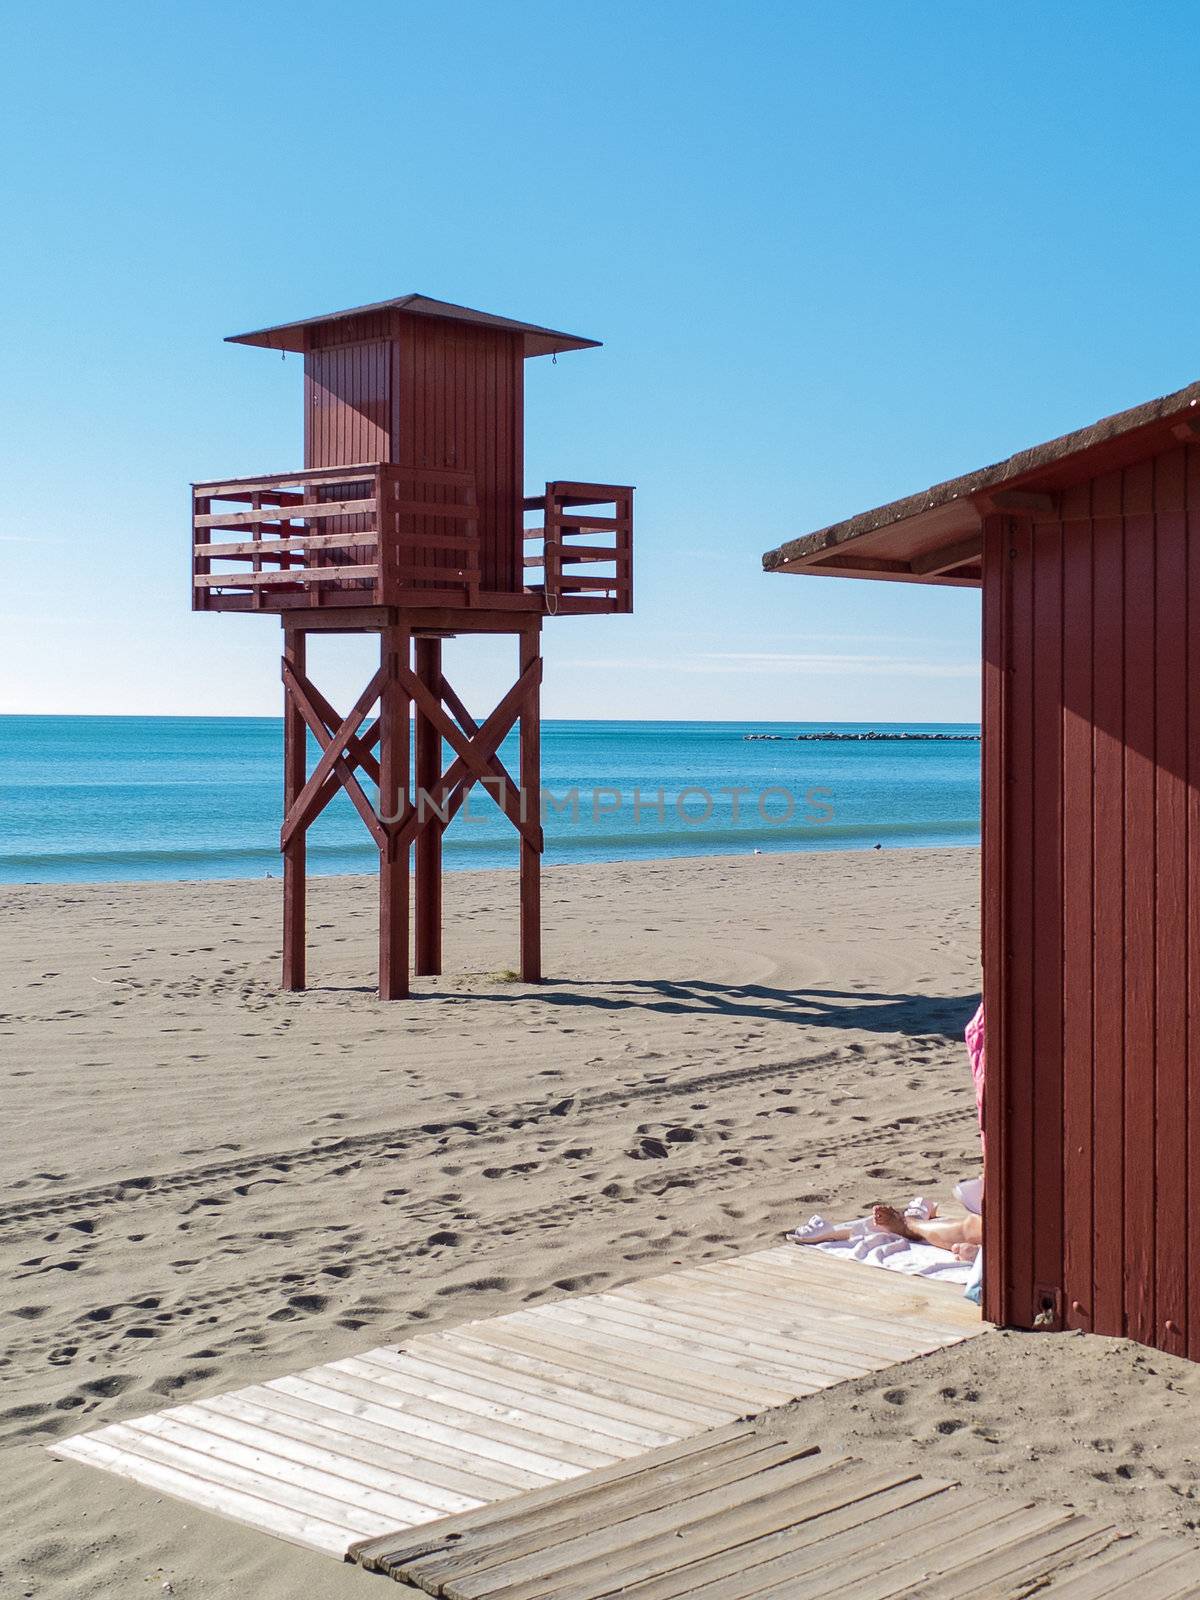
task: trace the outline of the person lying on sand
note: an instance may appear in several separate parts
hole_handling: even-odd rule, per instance
[[[982,1217],[968,1212],[959,1218],[944,1218],[936,1214],[927,1219],[912,1216],[893,1206],[880,1203],[872,1207],[872,1222],[878,1230],[921,1241],[949,1251],[959,1260],[970,1262],[975,1258],[982,1244]]]
[[[973,1209],[981,1197],[981,1186],[973,1180],[957,1187],[956,1193],[969,1209],[963,1216],[949,1219],[942,1216],[935,1202],[917,1196],[904,1210],[882,1203],[873,1206],[869,1217],[857,1222],[831,1223],[818,1214],[784,1236],[788,1241],[799,1245],[844,1242],[882,1232],[915,1241],[922,1241],[948,1251],[962,1262],[973,1262],[982,1245],[982,1219]]]

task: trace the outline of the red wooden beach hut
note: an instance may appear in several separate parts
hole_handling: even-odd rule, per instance
[[[231,341],[304,356],[304,468],[294,472],[193,484],[192,589],[194,610],[271,614],[282,624],[284,701],[284,903],[283,986],[304,988],[306,831],[340,789],[349,795],[380,853],[380,997],[394,999],[409,992],[409,858],[416,867],[415,968],[422,975],[441,972],[441,835],[475,783],[484,786],[520,834],[520,975],[540,980],[540,743],[541,625],[545,616],[628,612],[632,607],[632,487],[558,480],[528,498],[524,492],[523,385],[526,359],[593,347],[595,341],[409,293],[397,299],[231,337]],[[475,721],[442,670],[442,640],[457,635],[511,635],[517,643],[518,675],[489,717]],[[338,713],[307,674],[306,643],[314,633],[378,635],[381,664],[348,714]],[[519,717],[519,773],[510,775],[498,751]],[[311,774],[306,761],[309,735],[321,751]],[[454,754],[443,772],[443,744]]]
[[[1200,383],[1001,462],[785,544],[763,557],[766,570],[983,588],[983,966],[988,1058],[985,1315],[1005,1325],[1067,1327],[1120,1335],[1200,1360],[1200,1219],[1200,1092],[1200,389]]]

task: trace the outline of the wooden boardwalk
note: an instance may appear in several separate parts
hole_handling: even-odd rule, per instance
[[[53,1454],[106,1469],[151,1488],[341,1559],[362,1540],[406,1530],[615,1466],[826,1387],[943,1347],[983,1331],[979,1315],[955,1287],[845,1263],[788,1246],[689,1267],[620,1287],[418,1336],[401,1344],[97,1430],[48,1446]]]
[[[1073,1600],[1125,1595],[1141,1600],[1178,1600],[1200,1594],[1196,1547],[1177,1539],[1129,1540],[1107,1525],[1063,1509],[1016,1503],[911,1472],[881,1471],[853,1458],[830,1456],[741,1424],[654,1453],[636,1462],[445,1520],[424,1535],[397,1535],[365,1543],[352,1552],[365,1568],[401,1579],[445,1600],[733,1600],[957,1600],[966,1595],[1023,1600],[1037,1593]]]

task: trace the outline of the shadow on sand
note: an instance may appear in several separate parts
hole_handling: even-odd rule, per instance
[[[824,989],[787,990],[755,984],[735,985],[702,980],[673,981],[646,979],[611,980],[582,988],[561,980],[547,979],[532,993],[521,985],[512,992],[475,993],[438,991],[438,996],[473,1001],[528,1004],[534,996],[547,1005],[590,1008],[605,1011],[641,1010],[669,1015],[708,1016],[839,1029],[961,1039],[966,1025],[979,1002],[977,993],[964,996],[909,995]]]

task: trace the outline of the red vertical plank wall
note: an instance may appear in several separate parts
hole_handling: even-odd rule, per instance
[[[984,1211],[987,1271],[984,1282],[984,1315],[994,1322],[1016,1323],[1011,1291],[1013,1266],[1008,1210],[1011,1167],[1008,1106],[1013,1097],[1009,1079],[1010,1048],[1007,1022],[1009,979],[1008,944],[1009,896],[1007,892],[1009,669],[1011,649],[1006,625],[1011,611],[1010,576],[1010,526],[1004,518],[991,517],[984,520],[982,568],[982,767],[981,936],[984,990],[987,995],[986,1018],[987,1083],[984,1104],[984,1125],[986,1137]]]
[[[382,339],[340,344],[310,352],[305,361],[305,466],[310,468],[364,464],[389,458],[390,400],[390,346]]]
[[[1063,524],[1025,524],[1017,566],[1029,570],[1030,656],[1038,664],[1028,687],[1032,756],[1029,773],[1031,796],[1028,812],[1031,829],[1027,847],[1029,891],[1032,909],[1031,969],[1031,1024],[1032,1158],[1030,1167],[1033,1231],[1030,1250],[1035,1304],[1055,1301],[1062,1287],[1064,1176],[1062,1074],[1040,1071],[1040,1063],[1060,1053],[1064,1034],[1063,987],[1063,798],[1061,778],[1063,755]]]
[[[1200,1360],[1200,1261],[1193,1263],[1192,1218],[1200,1193],[1200,609],[1200,447],[1180,446],[1060,491],[1054,517],[988,517],[984,531],[984,991],[987,998],[988,1054],[985,1314],[1025,1328],[1042,1321],[1120,1335]]]
[[[1121,473],[1112,473],[1091,482],[1091,520],[1071,530],[1070,540],[1090,543],[1093,575],[1092,812],[1093,849],[1091,867],[1093,897],[1091,1082],[1093,1141],[1092,1278],[1067,1289],[1068,1325],[1091,1326],[1095,1331],[1123,1329],[1124,1169],[1123,1112],[1124,1050],[1124,770],[1123,747],[1124,607],[1124,536]],[[1080,1023],[1074,1013],[1067,1024],[1073,1031]]]
[[[1122,518],[1124,526],[1124,629],[1123,718],[1125,875],[1124,934],[1125,1020],[1122,1067],[1124,1138],[1123,1296],[1125,1332],[1144,1343],[1155,1342],[1153,1261],[1156,1140],[1154,1003],[1156,982],[1155,903],[1157,841],[1155,827],[1155,530],[1154,501],[1155,461],[1148,458],[1122,474]],[[1179,682],[1175,692],[1186,691],[1186,683]]]
[[[304,434],[305,466],[311,468],[364,464],[386,459],[389,453],[390,399],[390,346],[380,337],[351,337],[349,341],[326,345],[308,352],[305,359],[305,415]],[[330,484],[316,490],[316,499],[369,499],[371,485],[365,484]],[[338,522],[342,532],[358,532],[370,525],[366,516]],[[343,330],[339,340],[350,334],[378,332],[378,328],[352,326]],[[318,589],[312,603],[319,606],[324,598]],[[365,581],[355,587],[369,588]]]
[[[1188,1317],[1189,1199],[1187,1190],[1189,963],[1188,760],[1189,686],[1197,681],[1188,663],[1189,627],[1187,505],[1188,453],[1181,449],[1159,457],[1155,464],[1155,799],[1156,882],[1155,903],[1156,982],[1154,1004],[1157,1177],[1155,1194],[1153,1272],[1156,1294],[1157,1344],[1176,1353],[1187,1354],[1186,1329],[1193,1323],[1193,1353],[1200,1355],[1200,1325]]]
[[[522,430],[523,354],[519,336],[503,331],[426,317],[400,316],[393,351],[392,412],[393,460],[403,466],[465,469],[474,472],[479,509],[482,590],[519,593],[524,583],[521,506],[523,465]],[[444,524],[429,523],[429,532],[444,532]],[[453,497],[450,490],[431,493]]]
[[[337,342],[308,351],[305,361],[305,466],[316,467],[390,461],[402,466],[469,470],[475,475],[481,549],[481,589],[518,594],[524,585],[521,499],[523,495],[523,349],[518,334],[441,319],[401,314],[393,318],[363,317],[338,324]],[[458,498],[455,488],[423,485],[416,495],[436,502]],[[418,520],[414,532],[445,535],[444,519]],[[447,552],[436,560],[451,567],[460,563],[459,555]]]
[[[1092,547],[1087,531],[1091,515],[1091,484],[1085,483],[1066,491],[1063,497],[1062,562],[1063,635],[1062,640],[1062,882],[1071,888],[1062,898],[1063,975],[1063,1013],[1072,1020],[1063,1030],[1062,1081],[1064,1173],[1062,1230],[1064,1257],[1062,1282],[1091,1282],[1093,1269],[1094,1143],[1093,1098],[1093,1025],[1094,921],[1097,898],[1093,881],[1094,840],[1092,707],[1097,692],[1094,679],[1097,662]],[[1064,1296],[1058,1311],[1069,1326],[1091,1326],[1082,1314],[1083,1303]]]
[[[1182,1148],[1186,1158],[1185,1186],[1187,1198],[1185,1213],[1178,1223],[1180,1248],[1189,1264],[1200,1246],[1200,1099],[1200,997],[1196,996],[1200,979],[1200,710],[1189,706],[1186,716],[1186,787],[1183,822],[1186,869],[1185,917],[1186,951],[1184,960],[1186,1045],[1184,1056],[1187,1094],[1178,1114],[1184,1121]],[[1200,451],[1188,449],[1185,468],[1184,508],[1180,522],[1185,545],[1187,625],[1185,644],[1185,665],[1188,685],[1200,684]],[[1200,1267],[1188,1270],[1185,1287],[1185,1326],[1182,1340],[1191,1359],[1200,1359]]]

